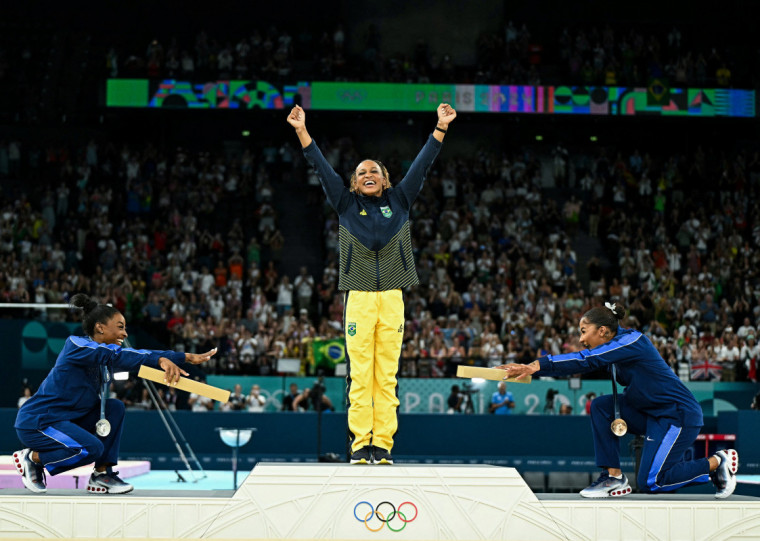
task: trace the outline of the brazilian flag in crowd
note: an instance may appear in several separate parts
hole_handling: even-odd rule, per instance
[[[647,89],[647,106],[667,106],[670,102],[670,88],[668,79],[664,77],[654,77],[650,79]]]
[[[333,339],[315,339],[312,343],[313,362],[316,367],[322,366],[331,368],[338,364],[345,362],[346,358],[345,353],[345,338],[335,338]]]

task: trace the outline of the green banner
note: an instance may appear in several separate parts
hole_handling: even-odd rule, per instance
[[[519,85],[427,84],[304,81],[276,86],[265,81],[253,80],[221,80],[200,82],[184,80],[112,79],[107,81],[105,103],[107,107],[132,107],[186,109],[287,109],[298,103],[308,110],[430,112],[441,102],[451,103],[461,112],[630,116],[755,117],[756,91],[724,88],[671,88],[666,78],[651,79],[647,87]]]
[[[454,103],[456,98],[455,85],[416,84],[416,85],[372,83],[322,82],[311,87],[311,109],[340,110],[410,111],[421,111],[428,112],[435,109],[440,102]]]

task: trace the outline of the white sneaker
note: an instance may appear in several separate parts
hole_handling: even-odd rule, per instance
[[[93,493],[125,494],[132,491],[134,487],[132,485],[125,482],[118,477],[118,472],[110,471],[100,473],[96,471],[92,473],[87,486],[87,491]]]
[[[734,492],[737,483],[736,474],[739,464],[737,451],[733,449],[727,449],[716,452],[715,455],[720,461],[718,468],[714,471],[710,473],[710,477],[717,490],[714,498],[722,499],[726,498]]]
[[[608,472],[603,472],[597,480],[593,482],[590,486],[584,489],[580,493],[581,496],[587,498],[594,498],[617,497],[624,496],[632,492],[628,482],[627,477],[623,474],[621,479],[611,477]]]
[[[34,492],[39,493],[46,493],[45,474],[44,467],[34,462],[31,457],[32,451],[27,448],[13,453],[13,462],[16,469],[22,476],[22,480],[25,487]]]

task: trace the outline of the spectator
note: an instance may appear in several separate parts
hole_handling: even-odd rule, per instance
[[[22,394],[18,399],[17,403],[17,407],[20,408],[32,395],[31,389],[30,387],[25,385],[23,389]]]
[[[230,395],[228,402],[223,406],[222,411],[241,411],[245,409],[246,405],[246,396],[242,394],[242,386],[239,384],[235,384],[234,390]]]
[[[314,280],[312,276],[308,274],[307,266],[301,266],[300,273],[296,278],[293,284],[297,292],[298,298],[298,305],[301,310],[305,309],[310,311],[312,298],[314,287]]]
[[[497,386],[498,390],[492,394],[489,410],[489,412],[498,415],[507,415],[511,414],[515,407],[514,397],[512,393],[507,391],[507,387],[505,382],[499,382]]]
[[[266,403],[266,399],[261,393],[259,384],[253,384],[251,388],[250,392],[246,399],[247,412],[263,412]]]
[[[462,408],[464,396],[460,391],[459,385],[453,385],[451,388],[451,393],[447,400],[447,407],[448,405],[447,413],[451,414],[456,413],[462,413]]]
[[[586,415],[590,415],[591,404],[593,400],[597,396],[595,392],[590,392],[585,395],[586,400],[584,407],[585,413]]]
[[[296,383],[291,383],[289,387],[289,393],[284,396],[282,402],[282,411],[296,411],[294,404],[295,399],[301,394]]]

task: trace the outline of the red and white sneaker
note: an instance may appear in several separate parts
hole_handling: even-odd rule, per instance
[[[737,484],[736,475],[739,463],[737,450],[732,449],[716,451],[715,455],[720,461],[718,468],[714,471],[710,473],[710,477],[717,490],[714,498],[723,499],[733,494]]]

